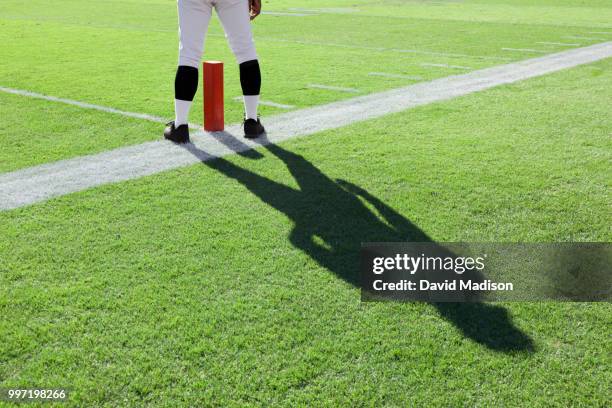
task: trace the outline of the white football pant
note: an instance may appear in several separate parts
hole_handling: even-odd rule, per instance
[[[248,0],[178,0],[179,28],[180,43],[179,48],[179,65],[188,66],[199,68],[204,50],[205,37],[212,13],[212,9],[214,8],[222,24],[230,46],[239,64],[248,61],[257,59],[256,52],[251,29]]]

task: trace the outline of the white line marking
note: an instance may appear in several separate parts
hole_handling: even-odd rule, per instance
[[[298,17],[315,16],[318,14],[310,13],[300,13],[280,12],[269,11],[265,11],[260,14],[266,15],[281,16]]]
[[[298,8],[292,7],[294,8],[289,8],[289,10],[305,12],[321,13],[342,14],[353,13],[357,13],[361,11],[359,9],[347,8],[318,8],[310,9],[302,8]]]
[[[86,109],[96,110],[108,113],[116,114],[128,117],[150,121],[158,123],[165,123],[169,120],[152,115],[125,111],[109,107],[84,102],[37,93],[25,90],[21,90],[0,86],[0,92],[4,92],[6,93],[38,99],[59,103],[75,106]],[[191,124],[188,126],[192,129],[201,129],[202,126],[197,124]]]
[[[357,89],[353,88],[340,87],[334,86],[330,86],[318,84],[311,84],[307,85],[308,88],[334,91],[352,93],[356,93],[361,92]]]
[[[484,69],[461,75],[455,75],[392,90],[358,97],[321,106],[281,114],[267,119],[268,138],[259,142],[235,138],[232,134],[240,135],[241,131],[238,125],[228,127],[227,132],[213,135],[199,132],[193,136],[194,144],[182,148],[163,141],[150,142],[139,145],[121,148],[99,154],[75,158],[47,164],[0,175],[0,209],[6,210],[25,206],[52,198],[105,184],[134,179],[221,156],[248,150],[266,143],[277,143],[287,139],[316,133],[349,125],[416,107],[450,99],[499,86],[547,74],[612,57],[612,41],[518,62]]]
[[[578,43],[570,43],[552,42],[536,42],[536,44],[547,45],[565,46],[574,47],[574,46],[577,47],[582,45]]]
[[[421,63],[420,65],[423,67],[447,68],[454,69],[469,70],[473,69],[471,67],[455,65],[442,64],[432,63]]]
[[[278,108],[283,109],[292,109],[296,107],[293,105],[282,104],[264,100],[259,100],[259,105],[269,106]],[[242,96],[238,96],[234,98],[233,99],[233,100],[239,102],[243,102],[243,98]]]
[[[467,58],[487,60],[510,61],[512,58],[493,56],[484,56],[455,53],[438,52],[412,49],[405,49],[360,45],[325,42],[286,39],[274,37],[258,36],[258,40],[276,42],[305,45],[310,45],[328,48],[332,47],[352,49],[360,49],[383,52],[408,53],[412,54],[445,57],[450,57]],[[208,34],[208,36],[223,38],[225,39],[225,34]]]
[[[82,108],[96,110],[120,115],[129,117],[151,121],[159,123],[163,123],[167,122],[163,118],[147,114],[130,112],[119,110],[114,108],[97,105],[64,98],[60,98],[28,91],[4,87],[0,86],[0,91],[7,93],[39,99],[60,103],[76,106]]]
[[[390,78],[394,78],[412,80],[418,81],[423,79],[421,76],[411,75],[396,74],[392,73],[378,72],[369,72],[368,75],[371,76],[385,77]]]
[[[573,39],[581,40],[598,41],[608,41],[607,39],[603,38],[592,37],[576,36],[566,36],[562,38]]]
[[[532,49],[520,48],[501,48],[501,50],[506,51],[515,52],[519,52],[538,53],[544,54],[548,53],[548,51]]]
[[[352,49],[362,49],[385,52],[410,53],[424,55],[447,57],[452,57],[469,58],[487,60],[508,61],[512,60],[511,58],[494,56],[484,56],[454,53],[435,52],[431,51],[408,49],[401,49],[384,47],[364,46],[325,42],[321,42],[302,40],[294,40],[274,37],[258,36],[256,40],[265,41],[319,46],[324,47],[338,47]],[[61,19],[46,19],[16,18],[17,20],[47,22],[53,22],[69,26],[123,30],[136,31],[170,33],[175,34],[177,29],[155,29],[139,26],[111,24],[83,24],[75,23]],[[209,32],[206,36],[226,40],[225,34]],[[1,18],[7,19],[6,16]]]
[[[603,31],[605,32],[589,32],[586,34],[595,34],[608,35],[612,34],[612,32],[608,31]]]

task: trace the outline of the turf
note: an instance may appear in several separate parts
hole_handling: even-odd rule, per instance
[[[572,406],[609,406],[611,305],[575,303],[524,303],[460,305],[361,303],[355,282],[361,241],[484,241],[499,242],[610,241],[610,195],[612,63],[611,59],[257,150],[136,180],[97,188],[0,215],[0,387],[70,387],[70,406]],[[0,6],[0,36],[12,62],[0,65],[3,85],[158,115],[169,115],[173,61],[164,47],[175,47],[175,34],[148,30],[152,27],[172,30],[173,2],[116,2],[33,2],[30,9],[5,0]],[[520,45],[520,37],[547,41],[595,30],[611,7],[600,1],[538,1],[538,7],[562,18],[553,26],[526,1],[512,2],[521,24],[500,12],[509,6],[500,2],[359,2],[310,2],[308,7],[337,8],[313,17],[268,17],[257,22],[257,30],[275,39],[293,25],[309,40],[348,41],[352,31],[357,40],[349,44],[410,48],[501,57],[500,44]],[[157,138],[157,124],[11,95],[0,95],[0,172]],[[359,61],[377,62],[376,71],[443,77],[451,72],[422,70],[418,64],[425,61],[492,66],[505,61],[399,53],[353,48],[261,41],[259,51],[268,60],[269,100],[304,107],[349,97],[305,90],[303,84],[326,80],[328,84],[359,87],[365,93],[400,86],[404,81],[366,76],[372,69]],[[269,1],[269,9],[288,10],[305,5],[294,1]],[[443,23],[409,16],[408,10],[428,10]],[[582,8],[580,30],[562,13]],[[410,39],[402,43],[401,24],[413,23]],[[379,29],[368,40],[362,29],[368,20]],[[360,9],[359,25],[351,27],[350,6]],[[292,57],[299,61],[333,61],[333,66],[291,63]],[[222,41],[212,42],[211,48],[231,59]],[[132,29],[101,27],[112,22],[133,25]],[[395,17],[377,17],[385,4]],[[51,58],[40,59],[41,40]],[[469,10],[483,8],[479,15],[477,23]],[[238,116],[239,108],[230,108],[230,119]],[[239,88],[228,81],[231,96]],[[442,44],[445,33],[453,47]]]
[[[348,14],[355,16],[389,17],[431,20],[441,22],[470,20],[482,22],[577,27],[587,27],[596,26],[610,29],[612,18],[612,5],[607,0],[540,0],[536,1],[528,0],[471,0],[463,1],[393,0],[379,1],[357,0],[334,1],[332,6],[325,0],[312,0],[306,4],[290,1],[275,1],[274,5],[283,6],[292,11],[309,10],[313,13]]]
[[[0,173],[67,158],[102,152],[109,149],[151,140],[151,136],[159,132],[160,124],[61,104],[9,94],[0,93],[0,115],[5,119],[0,125],[0,140],[3,146],[0,152]]]
[[[346,13],[347,3],[339,2],[333,7],[306,17],[263,15],[253,24],[264,76],[263,99],[302,108],[348,98],[354,94],[307,88],[311,83],[359,89],[361,94],[399,87],[416,81],[368,75],[372,71],[423,77],[423,81],[563,50],[568,46],[537,44],[542,41],[585,45],[601,41],[595,38],[612,36],[587,33],[602,30],[599,20],[609,15],[611,8],[595,3],[589,8],[578,2],[552,7],[548,4],[541,5],[560,22],[556,25],[544,24],[534,17],[532,7],[517,5],[512,7],[522,12],[520,19],[512,17],[487,21],[475,17],[474,7],[502,16],[506,15],[503,4],[476,2],[438,4],[437,3],[382,1],[387,13],[380,14],[381,3],[356,2],[359,12]],[[0,85],[136,112],[148,113],[170,119],[172,115],[173,79],[177,57],[176,5],[172,2],[117,1],[97,1],[94,5],[75,0],[44,1],[31,0],[25,8],[20,1],[8,0],[0,4],[0,41],[4,44],[2,54],[9,63],[0,64]],[[143,134],[125,137],[123,132],[108,132],[107,137],[93,137],[87,143],[89,150],[65,148],[62,155],[54,154],[52,145],[38,144],[10,152],[15,162],[0,171],[33,164],[30,158],[38,157],[41,164],[49,158],[60,159],[96,152],[142,140]],[[242,104],[233,100],[240,92],[237,69],[216,18],[212,24],[207,42],[205,59],[219,59],[226,62],[226,118],[229,123],[239,122],[243,111]],[[7,131],[0,135],[0,143],[10,144],[19,131],[19,125],[28,120],[29,108],[21,108],[28,100],[0,105],[2,116],[14,118],[6,124]],[[265,6],[269,10],[291,11],[304,5],[294,1],[277,1]],[[578,27],[562,24],[575,16],[576,9],[592,19]],[[196,98],[191,118],[193,123],[202,123],[201,93]],[[284,112],[275,107],[261,107],[263,116]],[[427,66],[421,64],[444,64],[470,68],[466,70]],[[437,24],[419,14],[417,10],[427,10],[428,16],[442,19]],[[506,51],[501,48],[534,49],[541,52]],[[594,40],[569,40],[566,36],[585,36]],[[159,138],[160,131],[146,133],[149,140]],[[446,15],[455,12],[455,18],[444,19],[439,13]],[[314,2],[309,6],[319,10],[323,4]],[[49,111],[62,109],[51,105]]]
[[[476,405],[609,406],[610,365],[608,331],[612,316],[609,304],[574,304],[534,303],[477,305],[361,304],[354,282],[360,242],[378,240],[609,241],[609,201],[610,122],[605,103],[611,96],[612,61],[604,62],[442,103],[259,150],[260,155],[236,156],[57,199],[43,204],[0,214],[2,267],[2,343],[0,373],[4,385],[50,384],[72,386],[74,406],[140,406],[377,405],[402,406],[424,402],[439,406]]]

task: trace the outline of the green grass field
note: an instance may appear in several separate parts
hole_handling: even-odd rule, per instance
[[[235,155],[130,181],[99,187],[0,214],[0,387],[67,387],[72,390],[67,406],[441,406],[610,406],[612,309],[609,303],[505,303],[477,304],[361,303],[357,279],[360,243],[381,241],[570,242],[611,241],[612,59],[606,60],[258,149],[256,154]],[[421,81],[368,75],[373,72],[422,77],[424,81],[612,40],[612,3],[603,0],[323,1],[264,0],[265,13],[253,23],[264,76],[262,98],[300,109],[398,87]],[[0,86],[171,118],[173,79],[177,56],[176,6],[174,1],[3,0],[0,4]],[[0,92],[0,173],[159,139],[163,125],[108,113]],[[237,70],[216,18],[210,29],[205,58],[226,60],[226,120],[237,124],[242,114]],[[359,89],[358,94],[310,89],[312,83]],[[197,95],[191,120],[202,124],[201,95]],[[285,110],[263,106],[262,119]],[[424,66],[443,63],[467,69]],[[502,48],[542,51],[507,51]]]

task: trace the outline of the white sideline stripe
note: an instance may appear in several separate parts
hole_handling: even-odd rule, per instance
[[[296,107],[293,105],[282,104],[270,101],[263,100],[259,100],[259,105],[269,106],[278,108],[283,109],[292,109]],[[243,102],[243,98],[242,96],[238,96],[233,98],[233,100],[239,102]]]
[[[415,107],[446,100],[503,85],[543,75],[612,57],[612,41],[527,60],[433,80],[383,92],[358,97],[325,105],[294,111],[267,118],[268,137],[258,143],[231,136],[241,134],[240,125],[230,126],[225,133],[209,134],[198,132],[193,137],[194,144],[181,147],[161,140],[117,149],[98,154],[80,157],[42,165],[0,175],[0,209],[6,210],[21,207],[63,195],[110,183],[133,179],[192,164],[237,152],[242,152],[267,143],[276,143],[295,137],[309,135],[398,112]]]
[[[547,51],[534,49],[518,48],[501,48],[503,51],[520,52],[538,53],[545,54],[549,52]]]
[[[356,93],[360,92],[358,89],[352,88],[341,87],[324,85],[320,84],[310,84],[306,86],[309,88],[335,91],[351,93]]]
[[[589,32],[586,34],[596,34],[607,35],[612,34],[612,32],[610,31],[606,31],[602,32]]]
[[[108,113],[116,114],[128,117],[150,121],[158,123],[165,123],[169,120],[152,115],[125,111],[113,108],[69,99],[56,97],[24,90],[17,89],[0,86],[0,92],[4,92],[6,93],[38,99],[59,103],[75,106],[86,109],[96,110]],[[202,126],[197,124],[190,124],[189,129],[201,129]]]
[[[536,44],[547,45],[567,46],[581,46],[581,44],[577,43],[570,43],[552,42],[536,42]]]
[[[385,77],[392,78],[397,78],[401,79],[414,80],[418,81],[423,79],[421,76],[409,75],[398,74],[381,72],[369,72],[368,75],[371,76]]]
[[[434,63],[421,63],[420,65],[423,67],[447,68],[456,69],[467,70],[471,70],[472,68],[471,67],[455,65],[442,64]]]

